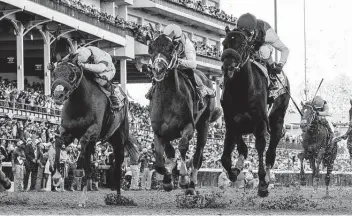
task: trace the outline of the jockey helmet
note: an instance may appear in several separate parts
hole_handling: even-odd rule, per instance
[[[169,37],[173,40],[175,41],[176,39],[176,41],[181,39],[182,35],[182,30],[179,25],[174,24],[170,24],[168,25],[164,28],[163,33],[164,34]]]
[[[91,50],[86,47],[82,47],[78,49],[74,54],[78,54],[78,61],[85,63],[87,63],[89,61],[92,54]]]
[[[315,107],[313,108],[323,108],[324,104],[324,101],[321,96],[316,96],[313,100],[313,104],[311,104]]]
[[[249,13],[247,13],[240,16],[237,21],[237,28],[253,35],[257,26],[257,20],[255,16]]]

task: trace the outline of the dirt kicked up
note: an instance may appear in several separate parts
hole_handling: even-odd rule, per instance
[[[352,210],[351,200],[352,196],[352,188],[341,187],[331,187],[330,194],[332,198],[324,198],[325,192],[324,188],[319,188],[318,193],[314,194],[312,188],[306,188],[302,187],[299,191],[293,188],[282,188],[280,187],[271,189],[269,197],[265,198],[259,198],[256,194],[257,190],[248,190],[228,189],[222,197],[223,201],[227,203],[225,208],[183,208],[177,207],[176,199],[182,191],[176,190],[169,193],[162,191],[128,191],[122,192],[123,196],[133,199],[139,205],[130,207],[106,205],[104,201],[105,195],[112,192],[109,190],[102,190],[98,192],[88,192],[87,208],[80,208],[77,206],[80,192],[34,192],[12,193],[4,193],[0,195],[0,214],[4,215],[15,214],[47,215],[54,214],[74,215],[100,214],[143,215],[158,214],[162,215],[171,214],[187,215],[192,214],[197,215],[202,214],[247,214],[251,215],[258,214],[300,214],[298,215],[307,214],[323,215],[330,214],[350,214]],[[207,193],[218,190],[208,188],[206,189],[202,188],[199,193]]]

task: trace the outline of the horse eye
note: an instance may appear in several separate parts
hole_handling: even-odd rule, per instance
[[[69,76],[69,80],[73,81],[75,78],[75,72],[71,72]]]

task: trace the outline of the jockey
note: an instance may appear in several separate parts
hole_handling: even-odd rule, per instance
[[[334,128],[332,124],[329,120],[326,119],[326,116],[330,116],[329,109],[327,102],[324,100],[323,100],[321,96],[317,96],[313,99],[312,104],[312,105],[317,112],[318,115],[321,120],[323,120],[322,123],[328,128],[329,132],[333,135]]]
[[[85,70],[95,73],[96,77],[94,79],[100,86],[105,88],[111,93],[109,98],[112,104],[112,109],[119,109],[123,106],[122,97],[115,96],[115,91],[114,87],[110,82],[114,76],[116,71],[110,55],[106,52],[96,47],[92,46],[88,46],[86,47],[82,47],[77,50],[74,54],[78,54],[78,60],[77,64]]]
[[[200,109],[204,107],[204,103],[203,99],[209,92],[215,92],[204,85],[202,81],[199,77],[194,75],[194,73],[199,71],[195,70],[197,66],[196,57],[196,51],[192,42],[182,31],[182,30],[179,26],[174,24],[169,24],[171,25],[166,26],[163,32],[163,34],[171,38],[178,49],[178,54],[179,58],[178,61],[178,68],[184,71],[188,74],[190,78],[197,90],[197,94],[199,99],[199,105]],[[146,98],[150,100],[154,91],[154,81],[151,88],[146,95]],[[148,67],[143,67],[142,71],[148,73]],[[209,95],[214,97],[214,93]]]
[[[267,22],[256,18],[255,16],[249,13],[247,13],[240,16],[237,21],[237,29],[244,31],[253,47],[256,54],[256,61],[257,59],[261,62],[266,62],[269,66],[270,72],[271,84],[269,87],[270,90],[274,90],[278,88],[276,80],[274,74],[280,74],[288,58],[289,53],[289,49],[285,46],[276,33]],[[276,64],[273,60],[271,55],[272,53],[272,47],[273,47],[281,52],[280,62]]]

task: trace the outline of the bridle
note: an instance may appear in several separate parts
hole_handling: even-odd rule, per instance
[[[241,62],[238,62],[236,66],[230,66],[228,69],[229,72],[239,72],[242,67],[246,64],[250,57],[251,52],[248,50],[249,44],[249,40],[248,42],[246,34],[243,31],[239,30],[235,30],[230,33],[237,33],[241,35],[247,39],[244,40],[245,44],[243,46],[244,48],[242,53],[238,53],[241,57]],[[233,49],[228,47],[227,49]],[[232,50],[235,50],[237,52],[239,51],[234,49]],[[244,62],[243,60],[244,58]]]
[[[70,62],[68,62],[64,61],[66,62],[61,62],[57,65],[56,69],[59,65],[66,63],[67,63],[68,67],[71,71],[69,72],[74,74],[74,76],[71,80],[69,77],[70,82],[66,81],[65,79],[59,78],[57,79],[53,82],[51,92],[53,92],[53,88],[61,84],[64,86],[68,87],[69,90],[65,97],[66,100],[68,96],[72,94],[73,91],[77,89],[83,77],[83,68],[79,67],[74,64]],[[76,67],[78,67],[80,71],[80,75],[77,81],[77,72],[71,70]]]
[[[301,121],[301,128],[304,129],[309,129],[313,121],[315,120],[317,111],[315,111],[312,105],[305,104],[304,107],[305,107],[309,108],[312,112],[311,117],[312,115],[312,117],[308,119],[308,121],[305,119]],[[304,128],[302,128],[302,124],[305,124]]]

